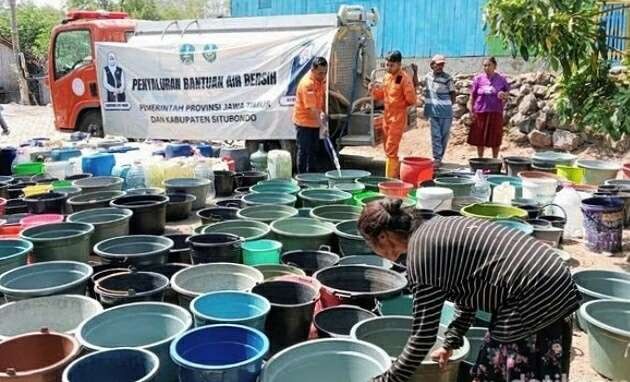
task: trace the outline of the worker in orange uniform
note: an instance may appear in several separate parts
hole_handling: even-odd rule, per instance
[[[410,75],[402,69],[402,54],[398,51],[394,51],[387,54],[386,59],[386,67],[388,72],[385,76],[382,84],[376,84],[370,83],[369,90],[375,100],[380,100],[384,101],[384,117],[383,122],[384,146],[386,157],[386,177],[399,178],[400,164],[398,153],[401,139],[407,123],[407,108],[412,105],[416,105],[416,94],[414,82]]]
[[[320,129],[324,129],[326,125],[325,102],[326,80],[328,64],[325,58],[321,57],[315,57],[312,62],[311,69],[299,82],[296,93],[296,98],[293,115],[293,121],[296,127],[297,132],[296,136],[297,150],[297,167],[298,173],[317,172],[323,159],[318,157],[322,150],[320,136]]]

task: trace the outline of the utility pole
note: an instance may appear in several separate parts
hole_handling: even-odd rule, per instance
[[[26,105],[30,104],[28,86],[24,75],[25,71],[22,67],[22,61],[21,56],[16,13],[16,0],[8,0],[11,14],[11,31],[12,45],[15,61],[19,91],[19,103]]]

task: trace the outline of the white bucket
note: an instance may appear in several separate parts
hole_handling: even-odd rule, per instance
[[[416,206],[417,209],[430,209],[435,211],[448,210],[452,209],[452,203],[454,196],[453,190],[443,187],[421,187],[416,192],[416,197],[417,201]]]
[[[62,180],[72,172],[72,164],[68,161],[52,161],[50,162],[45,162],[44,166],[46,175],[55,178]]]
[[[523,178],[522,187],[522,194],[523,198],[536,200],[540,203],[552,203],[558,186],[558,181],[552,178]]]

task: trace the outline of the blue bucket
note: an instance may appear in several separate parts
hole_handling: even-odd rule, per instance
[[[158,357],[154,354],[146,350],[134,348],[120,348],[109,350],[101,351],[89,354],[78,359],[71,363],[65,370],[63,374],[62,382],[108,382],[112,381],[121,382],[149,382],[154,380],[160,365]]]
[[[251,293],[235,291],[221,291],[205,294],[197,297],[191,302],[190,309],[194,316],[195,322],[195,326],[199,327],[214,324],[236,324],[254,328],[260,330],[264,330],[266,318],[270,310],[271,306],[267,299],[259,295]]]
[[[160,361],[160,368],[155,378],[155,382],[172,382],[177,380],[177,367],[170,358],[169,348],[173,340],[189,329],[192,325],[192,318],[189,312],[178,306],[166,303],[156,302],[140,302],[127,304],[108,309],[84,321],[76,331],[76,338],[85,349],[89,351],[106,350],[124,347],[140,348],[151,351],[157,355]]]
[[[110,176],[113,168],[116,162],[113,154],[107,153],[98,153],[91,155],[82,157],[82,171],[85,173],[89,173],[95,176]]]
[[[2,239],[0,242],[0,274],[20,266],[26,265],[27,261],[27,256],[32,252],[33,244],[29,241],[21,239]]]
[[[269,341],[263,333],[255,329],[239,325],[212,325],[195,329],[184,334],[173,341],[170,347],[171,359],[180,366],[179,375],[179,380],[189,382],[256,382],[262,368],[263,360],[269,349]]]

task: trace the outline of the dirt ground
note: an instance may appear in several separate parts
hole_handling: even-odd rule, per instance
[[[32,106],[11,105],[4,105],[3,115],[11,129],[11,136],[0,136],[0,145],[15,144],[34,137],[48,137],[52,139],[63,139],[68,135],[54,130],[51,106],[36,107]],[[630,230],[625,230],[624,235],[624,252],[612,257],[597,255],[588,251],[581,241],[567,242],[563,249],[572,256],[570,263],[571,269],[596,268],[630,272]],[[572,359],[570,381],[581,382],[607,381],[591,369],[589,362],[588,335],[575,329],[573,340]],[[429,130],[425,121],[420,121],[418,129],[407,132],[404,137],[400,152],[401,157],[408,156],[431,156],[431,151]],[[461,128],[455,128],[445,159],[445,165],[452,167],[462,167],[466,165],[467,159],[476,156],[476,149],[465,144],[465,131]],[[362,157],[375,160],[374,164],[380,166],[380,160],[384,159],[382,147],[356,147],[344,149],[343,154]],[[605,149],[594,147],[584,147],[579,154],[581,158],[607,158],[630,162],[630,153],[615,156]],[[507,141],[502,148],[502,155],[519,155],[528,156],[534,153],[533,148],[519,145]],[[172,227],[178,231],[188,231],[190,227]]]

